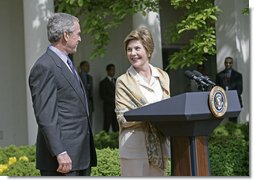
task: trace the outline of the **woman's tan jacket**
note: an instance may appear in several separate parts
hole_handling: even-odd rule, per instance
[[[170,155],[170,147],[168,139],[158,130],[149,122],[127,122],[123,115],[126,111],[141,107],[149,103],[143,95],[135,78],[131,73],[127,71],[127,72],[118,78],[116,84],[116,112],[120,130],[119,141],[120,158],[136,159],[141,158],[148,158],[151,164],[159,166],[160,168],[164,168],[163,158],[168,158]],[[154,67],[159,75],[159,81],[162,88],[163,94],[163,100],[170,97],[169,83],[169,79],[168,74],[164,71],[158,68]]]

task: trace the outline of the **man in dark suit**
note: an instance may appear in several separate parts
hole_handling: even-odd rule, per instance
[[[114,78],[115,72],[115,65],[113,64],[108,64],[106,67],[107,75],[100,83],[99,89],[100,91],[100,96],[103,101],[104,121],[103,126],[103,130],[107,132],[109,132],[110,126],[112,126],[112,131],[117,132],[119,129],[115,111],[115,85],[116,79]]]
[[[81,41],[79,20],[75,17],[64,13],[56,13],[48,20],[47,29],[48,39],[51,44],[43,55],[36,61],[31,70],[29,78],[29,83],[33,104],[34,111],[38,127],[36,146],[36,168],[39,169],[42,176],[77,176],[90,175],[91,166],[96,166],[97,159],[94,144],[92,131],[87,111],[87,103],[85,91],[78,75],[68,55],[76,52],[78,44]]]
[[[88,62],[86,61],[82,61],[80,64],[80,72],[79,74],[83,84],[86,91],[87,98],[88,102],[89,114],[91,125],[92,123],[92,115],[94,111],[93,96],[93,79],[91,75],[89,74],[90,68],[90,66]]]
[[[233,58],[231,57],[226,57],[224,62],[225,68],[224,70],[216,75],[216,83],[219,87],[220,86],[226,90],[236,90],[237,92],[241,107],[243,107],[241,96],[243,88],[242,83],[242,74],[238,72],[232,68],[233,64]],[[235,123],[237,123],[237,117],[233,118],[229,118],[229,120]]]

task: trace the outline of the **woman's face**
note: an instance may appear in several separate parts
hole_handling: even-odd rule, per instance
[[[146,50],[142,44],[139,40],[132,40],[128,43],[127,48],[127,57],[129,61],[132,65],[133,67],[137,69],[147,64],[149,64],[149,61],[148,56]]]

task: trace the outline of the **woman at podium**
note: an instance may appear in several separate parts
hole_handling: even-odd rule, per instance
[[[158,130],[154,126],[148,122],[127,122],[124,116],[124,112],[171,97],[170,96],[169,81],[169,77],[167,73],[159,68],[150,64],[151,59],[154,48],[154,44],[152,36],[149,30],[145,26],[138,29],[131,31],[124,40],[124,50],[131,65],[130,66],[125,73],[118,78],[116,84],[116,112],[120,130],[119,131],[119,150],[121,170],[121,176],[166,176],[167,165],[170,154],[170,149],[169,140]]]

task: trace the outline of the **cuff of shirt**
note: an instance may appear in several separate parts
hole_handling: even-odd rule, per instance
[[[67,151],[65,151],[61,153],[56,156],[62,155],[67,153]]]

